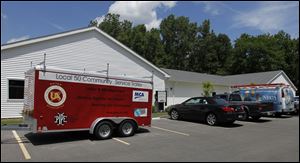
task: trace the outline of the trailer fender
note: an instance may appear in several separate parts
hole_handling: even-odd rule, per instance
[[[138,126],[138,124],[136,120],[130,117],[100,117],[102,118],[98,118],[94,120],[90,127],[89,132],[91,134],[95,133],[94,132],[94,130],[98,123],[105,120],[111,121],[116,124],[120,124],[122,121],[126,120],[130,120],[135,121],[133,122],[137,125],[135,126]]]

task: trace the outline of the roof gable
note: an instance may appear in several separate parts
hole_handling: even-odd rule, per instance
[[[68,36],[85,32],[94,31],[95,31],[100,34],[99,35],[103,36],[116,44],[127,51],[132,55],[151,67],[156,71],[163,75],[165,78],[169,78],[170,76],[166,73],[136,53],[132,50],[127,47],[106,33],[96,27],[89,27],[85,28],[82,28],[65,32],[52,35],[45,36],[31,39],[20,41],[8,44],[1,45],[1,51],[2,51],[13,48],[29,45],[37,43],[55,39]]]

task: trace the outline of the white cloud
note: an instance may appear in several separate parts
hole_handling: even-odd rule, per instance
[[[23,36],[18,38],[11,38],[11,39],[6,42],[9,43],[25,40],[30,38],[30,36],[28,35]]]
[[[59,29],[57,30],[65,31],[65,28],[55,23],[49,21],[45,21],[54,28]]]
[[[204,5],[204,12],[214,15],[218,15],[220,14],[219,3],[221,2],[206,1],[201,2],[204,3],[205,7]]]
[[[246,27],[250,27],[258,29],[263,32],[276,32],[279,30],[285,30],[286,32],[294,34],[299,35],[299,31],[298,33],[299,27],[299,2],[260,2],[257,7],[247,12],[243,12],[239,14],[234,17],[234,22],[233,27],[239,28]]]
[[[145,25],[148,31],[152,28],[158,28],[162,20],[158,18],[156,9],[159,8],[163,8],[168,9],[172,8],[176,5],[176,1],[115,1],[109,8],[109,13],[118,14],[120,15],[120,19],[123,20],[125,19],[131,21],[135,24],[145,24]],[[103,20],[103,16],[95,18],[102,22]]]
[[[241,12],[237,10],[232,8],[230,5],[226,4],[228,2],[214,1],[196,1],[193,3],[203,4],[204,6],[204,12],[210,14],[214,16],[219,15],[220,15],[225,12],[230,11],[236,14],[238,14]]]

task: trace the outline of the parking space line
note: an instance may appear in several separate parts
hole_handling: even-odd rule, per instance
[[[113,139],[126,145],[130,145],[130,143],[124,141],[116,138],[113,138]]]
[[[12,130],[12,132],[18,143],[20,147],[20,148],[22,151],[24,155],[25,159],[31,159],[31,157],[27,150],[25,146],[22,142],[19,136],[15,130]]]
[[[187,136],[191,136],[188,134],[176,131],[171,130],[158,127],[154,126],[152,126],[150,127],[154,128],[166,131],[178,134]]]

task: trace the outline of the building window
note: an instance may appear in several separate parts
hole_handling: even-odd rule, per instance
[[[9,79],[9,90],[8,95],[9,93],[9,99],[24,99],[24,80],[15,80]]]

